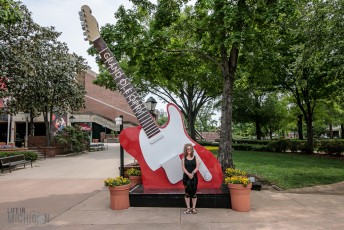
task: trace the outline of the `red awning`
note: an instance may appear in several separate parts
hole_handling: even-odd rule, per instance
[[[78,123],[77,125],[81,127],[81,130],[88,131],[92,131],[92,129],[88,124],[84,123]]]

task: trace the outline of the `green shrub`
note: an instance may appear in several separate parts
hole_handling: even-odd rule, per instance
[[[267,145],[251,144],[233,144],[232,146],[234,150],[251,151],[271,151],[270,147]]]
[[[235,150],[249,151],[253,151],[253,149],[252,145],[248,144],[232,144],[232,148]]]
[[[83,131],[80,128],[71,126],[66,126],[63,130],[58,132],[55,137],[56,141],[60,144],[66,146],[66,152],[69,153],[76,153],[81,152],[86,149],[86,145],[88,138],[88,134]]]
[[[266,145],[270,143],[272,141],[270,140],[264,140],[248,139],[237,139],[233,140],[233,143],[240,144],[251,144],[262,145]]]
[[[294,153],[301,151],[301,150],[303,147],[305,142],[304,140],[292,139],[291,138],[289,145],[289,150]]]
[[[198,142],[197,140],[197,143],[203,146],[219,146],[219,143],[213,142],[203,141],[199,140]]]
[[[292,142],[288,139],[280,139],[282,140],[278,140],[270,141],[270,143],[268,145],[271,150],[271,151],[276,152],[286,152],[289,148],[290,150],[290,142]]]
[[[261,151],[268,152],[272,152],[270,147],[267,145],[255,145],[254,150],[255,151]]]
[[[281,139],[279,140],[233,140],[232,146],[234,150],[245,151],[252,151],[275,152],[285,152],[289,151],[295,153],[301,152],[302,153],[307,153],[309,149],[308,145],[306,140],[292,139]],[[335,156],[343,156],[344,150],[344,140],[337,139],[335,140],[314,140],[313,145],[314,150],[320,152],[330,155]],[[218,146],[220,143],[213,143],[204,141],[200,141],[199,144],[206,146]]]
[[[342,140],[321,140],[323,141],[319,141],[319,144],[318,151],[323,152],[329,155],[334,156],[341,156],[344,151],[344,141]]]
[[[12,156],[17,155],[23,154],[24,155],[26,160],[36,161],[38,157],[37,153],[25,151],[10,151],[6,152],[0,152],[0,157]]]

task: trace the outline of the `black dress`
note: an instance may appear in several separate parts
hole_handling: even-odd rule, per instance
[[[184,172],[183,177],[183,184],[185,187],[185,192],[187,196],[192,197],[194,198],[197,190],[198,179],[197,174],[198,173],[194,174],[193,179],[190,179]],[[196,156],[194,156],[193,159],[189,160],[185,157],[184,160],[184,166],[186,170],[190,173],[192,173],[196,167],[197,162],[196,160]],[[190,185],[190,181],[192,185],[191,187],[187,185]]]

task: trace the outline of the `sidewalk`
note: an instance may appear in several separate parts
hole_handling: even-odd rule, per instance
[[[114,211],[109,208],[109,192],[103,186],[103,179],[110,176],[118,176],[119,158],[119,144],[109,144],[109,150],[68,157],[41,160],[34,164],[34,168],[17,169],[10,173],[4,173],[0,175],[0,229],[57,229],[61,230],[74,229],[195,229],[330,229],[344,229],[344,196],[340,195],[320,194],[309,194],[278,192],[268,190],[252,191],[251,198],[252,211],[248,213],[241,213],[228,209],[198,209],[199,213],[195,215],[183,213],[184,208],[161,208],[131,207],[127,210]],[[125,163],[130,163],[134,160],[129,155],[125,155]],[[20,222],[22,216],[27,218]]]

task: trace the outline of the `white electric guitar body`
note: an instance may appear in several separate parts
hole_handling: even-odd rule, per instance
[[[180,112],[175,106],[168,106],[168,110],[169,118],[168,124],[164,127],[159,129],[161,132],[155,138],[149,139],[142,128],[139,135],[139,140],[142,153],[149,167],[154,171],[162,167],[163,167],[166,172],[168,179],[173,185],[183,179],[183,173],[181,165],[181,160],[179,156],[183,151],[184,145],[180,143],[191,143],[195,145],[192,140],[190,142],[190,137],[187,135]],[[213,178],[211,174],[195,150],[195,154],[198,158],[200,162],[199,170],[201,174],[205,181],[209,181]]]

